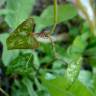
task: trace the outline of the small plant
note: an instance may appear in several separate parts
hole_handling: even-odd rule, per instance
[[[0,91],[1,96],[5,95],[6,96],[72,96],[95,96],[96,92],[96,71],[95,73],[96,65],[96,56],[95,52],[96,46],[96,41],[95,37],[96,33],[96,20],[95,9],[93,5],[95,1],[91,0],[65,0],[65,4],[58,4],[58,0],[53,0],[53,5],[49,5],[48,7],[44,9],[40,15],[41,16],[34,15],[30,16],[31,11],[35,9],[33,7],[36,2],[35,0],[15,0],[17,1],[11,0],[6,0],[5,3],[6,1],[5,9],[0,9],[1,10],[0,15],[2,16],[3,15],[6,22],[8,26],[9,31],[5,33],[0,34],[0,41],[3,45],[3,53],[1,59],[3,63],[2,65],[5,67],[4,72],[5,76],[7,79],[2,80],[1,78],[0,83]],[[6,81],[10,83],[10,81],[13,81],[9,85],[9,90],[6,91],[6,87],[5,81],[8,80]],[[59,24],[63,24],[63,28],[59,28],[59,30],[57,33],[57,28]],[[63,31],[64,28],[69,28],[65,30],[66,32]],[[0,78],[4,77],[0,75]],[[46,0],[46,4],[47,3],[49,2]],[[2,68],[1,65],[0,63],[0,67]]]

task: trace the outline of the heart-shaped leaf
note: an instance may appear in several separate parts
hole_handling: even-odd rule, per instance
[[[14,32],[11,33],[7,40],[7,43],[8,49],[32,49],[37,48],[39,44],[32,33],[34,26],[34,21],[32,17],[29,18],[19,25]]]

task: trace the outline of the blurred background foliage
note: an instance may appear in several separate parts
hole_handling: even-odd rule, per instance
[[[53,41],[54,42],[55,42],[54,48],[55,47],[57,53],[57,57],[54,56],[54,52],[52,48],[52,44],[51,44],[49,39],[45,37],[40,36],[34,37],[36,36],[32,35],[32,38],[26,37],[27,32],[28,33],[35,34],[35,33],[41,35],[38,33],[51,31],[52,27],[54,23],[53,6],[53,0],[0,0],[0,96],[96,96],[96,37],[92,36],[92,33],[91,33],[87,22],[81,18],[78,14],[78,12],[74,6],[68,1],[70,0],[57,0],[58,2],[58,18],[57,25],[55,31],[52,35]],[[10,47],[13,43],[16,49],[16,45],[20,46],[21,47],[18,41],[19,40],[24,40],[23,44],[26,44],[22,47],[29,49],[20,49],[8,50],[8,46]],[[39,41],[39,47],[35,49],[30,49],[35,47]],[[11,43],[9,42],[6,43],[7,40],[11,41]],[[31,15],[31,19],[26,19],[30,17]],[[24,21],[26,22],[22,24],[23,20]],[[23,39],[23,35],[25,36],[24,39]],[[96,4],[94,0],[94,5]],[[94,7],[94,11],[96,8]],[[31,41],[30,43],[29,45],[29,41]],[[12,34],[11,36],[9,35]],[[37,39],[36,41],[34,40]]]

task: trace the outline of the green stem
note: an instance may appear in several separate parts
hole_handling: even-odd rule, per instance
[[[54,24],[52,29],[50,33],[51,35],[55,30],[57,22],[57,10],[58,12],[57,7],[57,0],[54,0]]]
[[[31,54],[28,59],[28,60],[26,64],[26,68],[28,68],[28,65],[32,57],[32,54]]]

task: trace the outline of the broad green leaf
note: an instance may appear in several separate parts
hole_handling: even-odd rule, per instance
[[[90,88],[94,87],[93,86],[93,76],[92,72],[83,70],[81,70],[79,75],[78,78],[84,85]]]
[[[3,16],[14,13],[10,10],[6,9],[0,9],[0,16],[5,15]]]
[[[6,8],[7,9],[13,12],[14,13],[7,14],[5,18],[6,21],[11,28],[14,29],[22,22],[29,17],[30,13],[32,12],[32,8],[35,2],[35,0],[14,0],[16,1],[12,0],[6,0],[7,3]]]
[[[86,47],[87,47],[87,41],[88,37],[89,37],[87,33],[82,34],[81,36],[77,36],[73,42],[73,44],[68,48],[67,52],[66,56],[67,54],[66,58],[67,58],[66,62],[68,63],[68,67],[65,73],[65,78],[67,78],[69,82],[68,83],[68,87],[70,87],[77,78],[79,74],[82,62],[82,58],[83,52],[84,52]]]
[[[86,86],[81,83],[83,82],[77,81],[76,81],[70,89],[69,91],[71,92],[76,96],[95,96],[95,94],[91,91],[93,90],[91,90]]]
[[[15,30],[15,31],[11,33],[7,40],[7,43],[8,49],[32,49],[37,48],[39,44],[32,33],[34,26],[34,21],[32,17],[29,18],[25,21],[20,24]]]
[[[80,71],[82,62],[82,58],[81,57],[79,58],[78,59],[73,61],[69,63],[68,67],[65,73],[65,76],[68,80],[68,84],[67,88],[70,88],[73,83],[74,83],[78,76]]]
[[[67,56],[71,58],[76,58],[76,57],[78,58],[79,56],[81,56],[88,44],[87,44],[87,39],[88,39],[89,35],[88,33],[84,33],[84,34],[78,36],[74,39],[73,44],[71,46],[69,46],[69,48],[67,49]],[[77,57],[78,56],[78,57]]]
[[[32,54],[28,53],[20,55],[18,57],[11,61],[7,69],[7,74],[13,74],[11,73],[15,74],[26,75],[27,73],[27,75],[32,73],[33,71],[32,65],[33,59],[33,58]]]
[[[49,92],[50,92],[51,96],[94,96],[92,92],[90,91],[92,90],[90,90],[84,85],[79,81],[77,79],[76,81],[73,85],[69,90],[67,89],[66,91],[66,86],[68,86],[67,83],[67,79],[62,76],[60,76],[53,79],[49,79],[51,80],[44,78],[42,80],[43,84],[45,85]]]
[[[44,85],[51,95],[52,96],[72,96],[69,94],[71,93],[65,90],[65,89],[67,85],[66,82],[66,78],[62,77],[57,77],[49,75],[51,76],[48,76],[48,74],[46,74],[45,77],[40,78],[42,79],[43,86]]]
[[[40,18],[36,17],[37,16],[34,17],[37,25],[36,28],[36,32],[39,31],[41,31],[42,28],[49,26],[54,24],[54,12],[53,8],[54,10],[53,6],[49,6],[49,7],[45,9],[43,13],[41,14]],[[77,12],[75,8],[70,4],[65,4],[63,5],[58,5],[58,17],[57,15],[58,18],[57,23],[58,23],[70,20],[71,19],[77,15]]]
[[[64,21],[71,19],[78,14],[77,13],[77,12],[74,6],[70,4],[64,4],[66,5],[61,4],[63,5],[58,5],[57,9],[58,13],[57,15],[58,19],[57,23],[58,21],[58,23]],[[41,15],[40,17],[45,18],[46,18],[46,17],[51,19],[53,22],[54,18],[53,20],[54,16],[54,7],[53,6],[49,6],[48,8],[44,10],[44,11]],[[70,9],[71,9],[71,10],[70,11]]]
[[[6,40],[8,38],[9,34],[7,33],[3,33],[5,34],[0,34],[0,41],[3,45],[3,51],[2,60],[4,64],[4,65],[8,66],[6,65],[10,65],[8,64],[12,61],[11,60],[15,59],[18,55],[19,54],[19,50],[9,50],[7,49]]]

